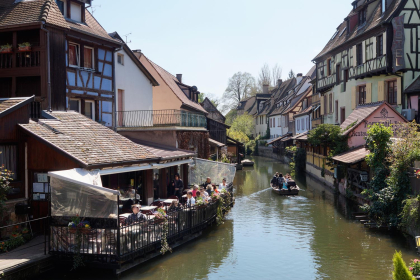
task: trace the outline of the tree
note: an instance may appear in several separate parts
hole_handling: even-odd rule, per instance
[[[245,72],[238,72],[229,79],[228,86],[225,91],[223,95],[224,103],[222,111],[226,111],[236,108],[239,104],[240,101],[250,96],[251,96],[252,90],[255,86],[255,81],[254,77],[250,74]]]
[[[246,135],[248,136],[252,135],[255,126],[253,117],[245,113],[245,114],[242,115],[237,117],[233,122],[230,129],[232,131],[238,131],[242,132]]]
[[[393,259],[394,270],[392,274],[393,274],[393,280],[412,280],[414,279],[412,274],[407,267],[403,259],[402,258],[402,253],[400,252],[395,252]]]
[[[200,92],[198,96],[198,103],[202,103],[203,102],[205,98],[205,94],[202,92]]]
[[[269,87],[273,88],[277,86],[277,82],[280,78],[281,80],[282,71],[281,67],[279,67],[277,63],[271,70],[268,64],[264,64],[264,65],[260,70],[259,74],[258,83],[259,91],[262,92],[263,90],[263,85],[269,85]]]
[[[5,169],[4,166],[0,165],[0,221],[4,220],[3,219],[3,214],[5,210],[5,209],[4,205],[7,200],[7,194],[8,194],[10,189],[11,189],[10,183],[13,179],[12,178],[13,173],[9,170]]]
[[[226,120],[225,122],[227,125],[231,125],[237,116],[237,110],[235,109],[233,109],[229,111],[225,116]]]
[[[205,98],[207,97],[214,106],[218,109],[219,104],[220,106],[220,101],[217,97],[212,94],[211,93],[207,94],[201,92],[198,96],[198,102],[200,103],[204,102]]]
[[[272,79],[273,85],[271,86],[275,87],[277,86],[277,82],[280,78],[281,80],[282,72],[282,68],[277,64],[276,63],[274,67],[273,67],[271,71],[272,71]]]
[[[291,69],[288,75],[288,78],[291,79],[295,77],[295,74],[292,69]]]

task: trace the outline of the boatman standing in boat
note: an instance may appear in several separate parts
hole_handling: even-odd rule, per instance
[[[273,187],[277,187],[278,185],[278,172],[276,172],[276,173],[273,177],[271,181],[271,183]]]

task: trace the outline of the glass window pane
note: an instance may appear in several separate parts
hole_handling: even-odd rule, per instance
[[[69,109],[74,111],[79,112],[79,100],[70,100],[69,105]]]
[[[93,50],[89,48],[84,48],[84,67],[92,69],[93,67],[92,63],[93,61]]]
[[[93,102],[85,102],[85,116],[91,119],[93,119]]]
[[[78,66],[78,52],[77,50],[78,46],[74,45],[69,45],[69,65]]]

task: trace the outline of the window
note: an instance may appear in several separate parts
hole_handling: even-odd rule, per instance
[[[297,121],[297,129],[299,132],[300,128],[300,121]]]
[[[367,9],[365,9],[367,8],[363,9],[360,11],[359,12],[359,26],[360,26],[366,23],[366,13]]]
[[[323,96],[324,100],[324,109],[323,112],[324,110],[324,114],[325,116],[328,112],[327,111],[327,95],[325,95]]]
[[[69,104],[69,110],[70,110],[74,111],[79,112],[81,111],[80,100],[78,99],[70,99]]]
[[[328,102],[329,108],[329,113],[332,113],[333,111],[333,104],[332,100],[333,102],[333,97],[332,93],[330,94],[329,95],[329,104]]]
[[[90,47],[86,47],[85,45],[84,50],[84,68],[94,69],[94,49]]]
[[[70,9],[70,18],[75,21],[80,22],[82,22],[82,5],[79,4],[74,2],[71,2]]]
[[[59,0],[55,0],[56,3],[60,11],[64,16],[65,14],[65,4],[64,2]]]
[[[95,119],[95,105],[94,101],[85,101],[85,111],[84,115],[89,118],[93,120]]]
[[[386,0],[382,0],[382,12],[383,14],[386,10]]]
[[[395,81],[391,81],[387,82],[387,102],[394,105],[395,104],[397,104],[397,81],[393,80]]]
[[[358,104],[365,104],[366,102],[366,87],[365,85],[363,86],[359,86],[358,88],[358,92],[359,94],[358,95],[359,99],[357,100],[359,100]]]
[[[17,146],[15,145],[0,145],[0,166],[4,165],[4,168],[11,171],[13,173],[11,176],[13,180],[17,180],[17,171],[18,173],[17,166]]]
[[[356,47],[356,60],[357,60],[356,62],[358,66],[363,64],[363,59],[362,44],[358,44]]]
[[[343,88],[343,92],[346,91],[346,87],[349,77],[349,70],[347,69],[345,70],[344,71],[344,79]]]
[[[299,120],[301,121],[301,129],[304,130],[305,129],[304,124],[304,119]]]
[[[80,46],[77,44],[73,43],[69,43],[68,52],[68,60],[69,66],[73,66],[78,67],[80,66]]]
[[[330,57],[327,61],[327,76],[330,76],[332,73],[332,60]]]
[[[338,120],[338,100],[336,100],[335,103],[335,121],[337,124]]]
[[[381,35],[377,37],[377,44],[376,42],[377,50],[377,57],[379,57],[383,55],[383,35]]]
[[[340,124],[342,124],[345,120],[345,107],[341,107],[340,110],[340,118],[341,116]]]
[[[122,54],[118,54],[117,56],[117,60],[118,64],[124,65],[124,55]]]

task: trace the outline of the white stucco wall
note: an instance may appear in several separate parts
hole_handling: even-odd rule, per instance
[[[150,81],[131,59],[124,50],[119,50],[115,55],[115,69],[116,95],[116,108],[118,112],[119,105],[118,90],[124,90],[124,111],[147,110],[153,110],[153,87]],[[118,53],[124,55],[124,65],[118,64]]]
[[[280,121],[280,115],[275,115],[277,116],[271,116],[269,117],[270,121],[269,123],[272,123],[272,119],[275,119],[275,125],[274,127],[270,127],[270,134],[271,138],[276,138],[282,136],[281,132]]]
[[[305,116],[296,117],[295,120],[295,133],[296,135],[307,131],[312,129],[312,124],[310,115],[303,115]],[[302,127],[302,119],[304,124]],[[299,126],[298,124],[299,121]]]

